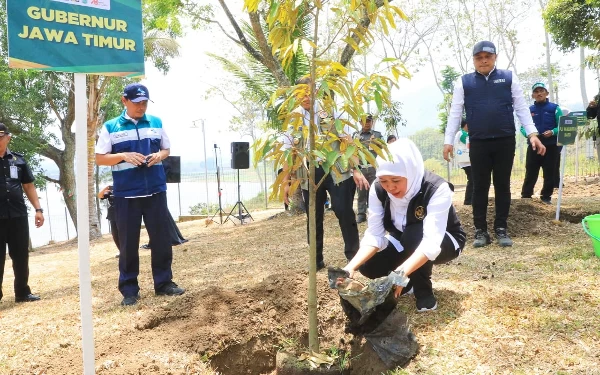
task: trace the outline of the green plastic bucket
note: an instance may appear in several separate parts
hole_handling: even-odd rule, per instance
[[[591,215],[586,217],[582,220],[582,225],[585,232],[592,240],[593,245],[594,249],[595,255],[600,258],[600,214]]]

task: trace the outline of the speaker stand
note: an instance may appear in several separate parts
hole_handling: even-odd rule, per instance
[[[219,224],[223,224],[223,215],[227,213],[222,209],[222,191],[220,183],[220,169],[218,161],[217,152],[217,146],[215,143],[214,148],[215,155],[216,171],[217,182],[218,192],[218,200],[219,206],[217,211],[212,215],[211,219],[214,223],[214,219],[217,214],[219,214],[220,218]]]
[[[236,217],[240,221],[240,225],[243,225],[246,218],[250,218],[253,222],[254,219],[241,201],[241,197],[240,192],[241,186],[239,180],[239,168],[237,171],[238,193],[238,200],[231,210],[226,219],[224,223],[225,223],[229,220],[235,225],[236,225],[234,221],[229,218]],[[238,208],[238,216],[232,214]]]

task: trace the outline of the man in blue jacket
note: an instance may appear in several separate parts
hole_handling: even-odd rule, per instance
[[[161,162],[170,155],[170,142],[159,118],[146,114],[149,97],[148,88],[136,82],[125,87],[121,100],[125,108],[121,115],[106,122],[102,127],[96,147],[96,161],[98,165],[112,166],[115,218],[119,233],[119,289],[124,298],[121,304],[125,306],[136,304],[140,298],[138,281],[139,267],[139,241],[142,217],[145,223],[151,243],[152,270],[155,295],[182,295],[185,291],[172,281],[172,247],[168,227],[168,211],[166,193],[166,175]]]
[[[444,159],[449,161],[453,151],[453,141],[460,124],[464,109],[466,113],[466,120],[469,125],[470,155],[473,183],[473,197],[472,201],[474,224],[476,229],[474,247],[482,247],[491,243],[486,220],[489,190],[492,176],[494,184],[496,217],[494,223],[495,234],[500,246],[512,246],[513,242],[507,234],[507,220],[511,201],[510,180],[515,151],[515,138],[516,130],[513,112],[515,112],[525,130],[534,151],[542,155],[545,153],[545,147],[540,141],[522,92],[517,76],[510,71],[496,68],[497,51],[495,45],[488,41],[480,41],[473,47],[473,62],[476,71],[462,76],[455,84],[452,102],[446,129],[443,153]]]
[[[526,172],[521,194],[521,198],[531,198],[538,178],[540,167],[543,169],[544,181],[541,193],[541,201],[547,204],[551,204],[551,196],[554,189],[555,175],[558,171],[556,168],[556,161],[558,154],[557,138],[559,118],[563,115],[561,109],[557,104],[549,102],[548,97],[549,93],[546,88],[545,84],[541,82],[537,82],[532,87],[532,97],[535,103],[529,107],[535,126],[540,136],[541,143],[546,147],[546,151],[545,155],[539,155],[533,150],[532,145],[528,143],[526,158]],[[525,133],[522,127],[520,132]]]

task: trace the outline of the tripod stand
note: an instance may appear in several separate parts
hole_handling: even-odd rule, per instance
[[[221,191],[222,191],[220,183],[220,168],[218,163],[217,150],[217,144],[214,144],[215,159],[216,167],[217,184],[218,190],[218,197],[219,207],[217,211],[212,215],[211,219],[214,223],[214,219],[217,214],[219,214],[220,218],[220,220],[219,224],[223,224],[223,214],[225,214],[225,212],[222,208],[222,195]]]
[[[240,220],[240,224],[243,225],[244,223],[244,219],[248,218],[248,217],[252,220],[254,220],[242,202],[241,203],[240,192],[241,186],[239,180],[240,180],[239,175],[239,169],[237,169],[238,194],[238,200],[231,210],[227,217],[225,221],[226,223],[232,216]],[[238,210],[238,215],[232,215],[237,206]],[[231,222],[235,224],[232,219]]]

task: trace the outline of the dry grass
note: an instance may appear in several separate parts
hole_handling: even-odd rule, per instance
[[[434,268],[434,287],[441,307],[434,313],[416,314],[413,299],[404,297],[398,306],[408,314],[421,347],[419,354],[406,368],[388,372],[395,375],[486,374],[600,374],[600,288],[599,284],[600,260],[594,256],[591,243],[577,223],[552,224],[551,215],[538,218],[545,230],[533,235],[515,238],[515,246],[507,249],[493,245],[482,249],[467,247],[461,257],[450,264]],[[9,259],[5,270],[4,298],[0,305],[0,374],[70,374],[70,369],[81,367],[77,247],[74,242],[37,249],[30,259],[31,287],[44,298],[38,303],[14,304],[12,292],[12,271]],[[301,267],[286,264],[285,254],[298,254],[299,263],[306,262],[304,218],[280,217],[237,228],[193,222],[180,224],[180,229],[190,242],[175,249],[174,278],[191,291],[200,291],[215,283],[235,290],[244,282],[248,288],[270,275]],[[116,285],[118,274],[111,238],[106,237],[90,245],[95,336],[97,374],[131,374],[119,367],[126,359],[106,360],[111,351],[122,351],[136,331],[137,346],[152,348],[138,352],[139,374],[157,373],[215,375],[206,358],[194,348],[181,346],[175,350],[159,343],[144,342],[144,332],[139,333],[135,326],[157,312],[170,310],[176,300],[152,296],[148,252],[141,251],[142,261],[140,279],[143,299],[137,309],[122,308]],[[342,260],[340,252],[341,240],[335,217],[328,213],[326,229],[326,261],[339,264]],[[567,197],[566,202],[575,211],[600,212],[600,202]],[[274,257],[263,262],[249,261],[243,254],[264,253]],[[246,245],[235,249],[225,246],[235,237]],[[272,213],[253,214],[259,221]],[[227,273],[215,272],[228,264]],[[52,364],[49,368],[47,358],[58,358]],[[299,244],[286,247],[286,241]],[[337,313],[329,310],[328,317]]]

